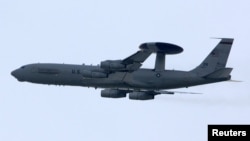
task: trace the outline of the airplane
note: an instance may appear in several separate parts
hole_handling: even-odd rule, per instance
[[[24,81],[33,83],[46,84],[77,86],[100,88],[102,88],[101,93],[101,97],[108,98],[123,98],[129,95],[129,99],[134,100],[150,100],[154,99],[156,95],[163,94],[174,94],[174,91],[165,91],[168,89],[173,89],[194,86],[231,80],[231,76],[230,74],[233,68],[227,68],[226,65],[234,39],[232,38],[220,38],[220,42],[216,46],[201,63],[201,64],[189,71],[169,70],[165,70],[165,56],[168,55],[182,53],[183,48],[174,44],[159,42],[152,42],[142,43],[139,47],[140,50],[128,57],[122,60],[109,60],[101,61],[99,65],[89,65],[81,64],[83,65],[65,64],[43,63],[38,63],[25,65],[11,72],[11,75],[15,77],[19,81],[24,82]],[[153,53],[156,53],[155,64],[153,69],[141,68],[143,62]]]

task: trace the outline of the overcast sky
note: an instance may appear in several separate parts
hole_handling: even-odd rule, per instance
[[[249,63],[250,11],[250,2],[246,0],[231,1],[225,0],[192,0],[188,1],[178,0],[168,2],[164,0],[127,0],[122,2],[113,0],[94,0],[89,1],[71,0],[0,0],[0,38],[1,72],[0,115],[0,141],[80,141],[84,140],[97,141],[129,141],[153,141],[169,141],[207,141],[207,124],[250,124]],[[112,59],[123,59],[137,51],[140,44],[145,42],[159,41],[173,43],[184,47],[184,53],[166,57],[166,69],[190,70],[201,62],[219,41],[210,37],[229,37],[235,39],[227,65],[234,68],[231,79],[244,81],[239,83],[225,82],[181,89],[176,90],[204,93],[201,95],[161,95],[150,101],[132,101],[127,98],[121,99],[105,99],[100,97],[100,89],[80,87],[65,87],[41,85],[28,83],[20,83],[10,75],[11,71],[25,64],[36,63],[42,63],[99,64],[101,60]],[[143,67],[151,69],[154,65],[154,54],[144,63]]]

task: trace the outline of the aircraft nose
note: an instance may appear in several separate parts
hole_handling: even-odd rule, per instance
[[[11,75],[16,78],[17,76],[17,72],[16,71],[18,70],[15,70],[11,72]]]
[[[18,69],[13,71],[12,70],[11,75],[17,79],[19,80],[17,81],[23,81],[21,78],[20,70]]]

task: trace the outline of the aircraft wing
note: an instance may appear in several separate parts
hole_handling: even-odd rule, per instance
[[[141,67],[143,62],[153,53],[157,53],[157,57],[159,53],[161,56],[167,54],[176,54],[182,52],[183,50],[182,48],[176,45],[167,43],[157,42],[147,42],[149,43],[144,43],[139,46],[140,50],[128,57],[122,60],[110,60],[102,61],[100,67],[105,70],[112,73],[112,72],[123,71],[127,71],[131,72],[137,70]],[[159,62],[162,64],[162,62],[165,62],[164,58],[161,57],[160,61],[156,61]]]
[[[110,60],[102,61],[100,66],[103,70],[104,69],[109,72],[126,71],[132,72],[133,71],[137,70],[141,67],[143,62],[153,53],[153,51],[146,49],[140,49],[140,50],[128,57],[122,60]]]
[[[123,60],[122,61],[123,64],[127,65],[127,69],[130,70],[136,70],[140,68],[142,62],[144,62],[152,53],[156,53],[158,57],[158,54],[162,55],[169,54],[176,54],[182,52],[183,50],[182,48],[176,45],[167,43],[157,42],[147,42],[149,43],[144,43],[139,46],[140,50],[134,54],[128,57]],[[164,61],[160,60],[160,63],[164,62],[164,66],[165,66],[165,56],[164,58],[160,58],[164,60]],[[156,61],[157,63],[157,60]]]
[[[201,93],[193,92],[189,92],[175,91],[157,91],[159,95],[160,94],[173,94],[177,93],[182,94],[203,94]]]
[[[122,59],[122,64],[126,65],[127,70],[132,71],[139,69],[144,61],[154,52],[147,50],[140,50],[130,56],[126,58],[123,61]]]
[[[154,99],[156,95],[164,94],[168,94],[172,95],[176,93],[187,94],[202,94],[200,93],[187,92],[173,91],[168,91],[150,90],[142,90],[128,89],[124,89],[121,88],[117,89],[105,89],[101,91],[101,95],[102,97],[111,98],[119,98],[126,97],[127,92],[129,96],[129,99],[136,100],[149,100]]]

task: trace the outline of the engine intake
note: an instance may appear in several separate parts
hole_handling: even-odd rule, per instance
[[[134,100],[149,100],[154,99],[154,96],[156,95],[144,92],[133,92],[129,94],[129,99]]]
[[[109,60],[105,60],[107,61],[102,61],[100,65],[101,68],[103,69],[112,71],[113,70],[121,70],[126,68],[127,67],[123,64],[122,64],[120,60],[114,60],[116,61]]]
[[[105,89],[101,91],[101,97],[110,98],[121,98],[126,97],[126,94],[127,92],[123,90],[108,89]]]

